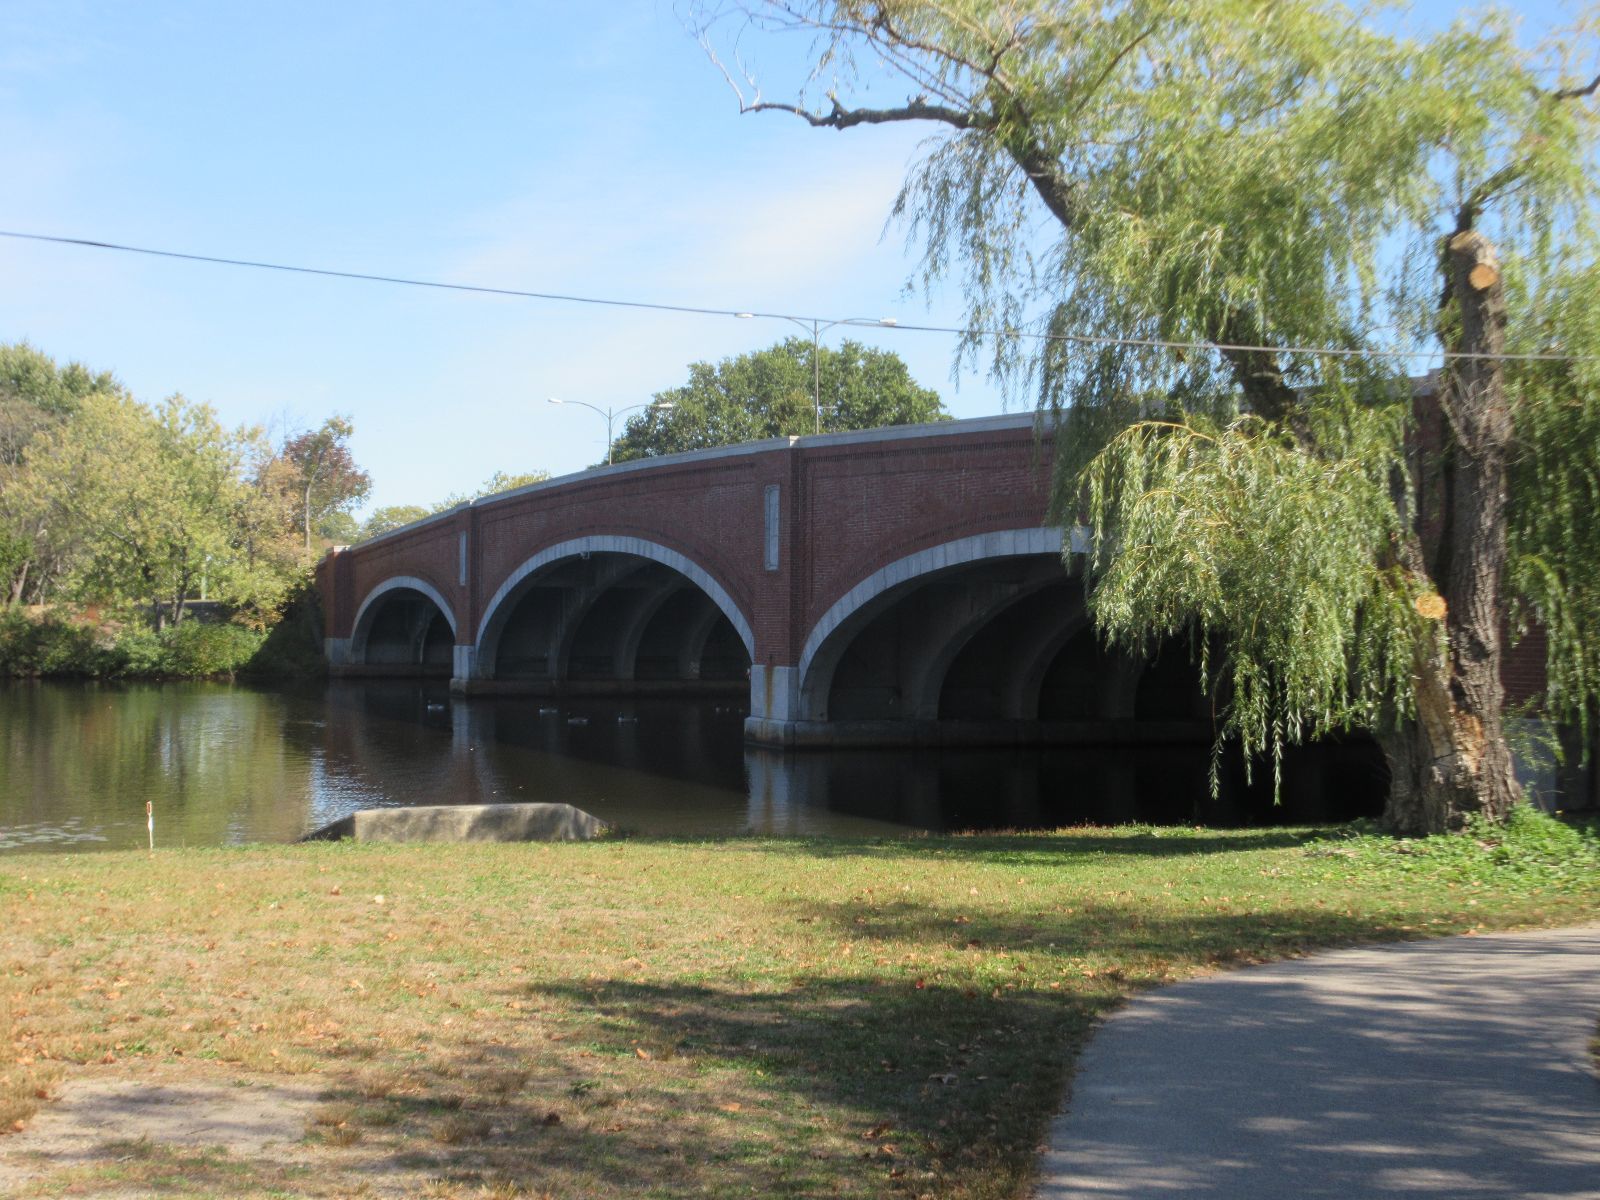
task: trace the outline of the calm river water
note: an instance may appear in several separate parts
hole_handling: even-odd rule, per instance
[[[154,803],[157,844],[189,846],[288,841],[360,807],[533,800],[568,802],[628,829],[651,834],[895,835],[911,831],[1125,822],[1240,824],[1347,817],[1371,810],[1374,782],[1363,758],[1339,765],[1315,799],[1275,808],[1264,789],[1228,784],[1220,801],[1208,796],[1205,747],[1029,751],[774,753],[743,745],[744,706],[729,702],[457,700],[439,683],[344,683],[309,691],[276,691],[218,684],[149,685],[0,683],[0,851],[118,849],[145,845],[145,801]]]

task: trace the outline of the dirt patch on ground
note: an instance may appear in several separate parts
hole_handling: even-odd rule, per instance
[[[298,1157],[323,1090],[315,1084],[219,1077],[203,1080],[150,1076],[81,1076],[65,1080],[24,1131],[0,1140],[0,1193],[8,1194],[61,1173],[164,1158],[171,1160],[193,1151],[219,1152],[242,1163],[269,1155],[278,1161]]]

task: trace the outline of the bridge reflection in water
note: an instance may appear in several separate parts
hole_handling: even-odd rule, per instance
[[[634,832],[658,835],[838,835],[1061,826],[1086,822],[1237,825],[1341,820],[1378,812],[1387,780],[1374,746],[1361,741],[1296,750],[1286,764],[1285,804],[1274,806],[1269,769],[1247,783],[1241,766],[1227,764],[1216,798],[1207,787],[1208,748],[1204,745],[879,749],[789,752],[746,744],[743,705],[719,699],[533,698],[462,699],[436,683],[373,680],[331,687],[322,744],[323,769],[338,780],[337,801],[316,819],[332,819],[358,795],[372,805],[540,800],[568,802]]]
[[[159,847],[291,841],[310,829],[364,807],[530,800],[568,801],[639,833],[690,836],[738,834],[895,836],[918,830],[1057,826],[1077,822],[1239,823],[1338,818],[1376,810],[1383,780],[1369,748],[1354,745],[1298,755],[1288,764],[1285,807],[1273,808],[1264,773],[1248,788],[1232,767],[1216,801],[1207,793],[1204,746],[782,751],[745,743],[743,705],[725,698],[539,700],[531,698],[461,699],[442,680],[349,682],[312,690],[269,691],[213,683],[112,686],[65,683],[0,684],[0,853],[55,849],[136,849],[146,845],[145,802],[154,803]]]

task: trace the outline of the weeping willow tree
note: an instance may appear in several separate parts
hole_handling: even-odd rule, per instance
[[[1424,38],[1398,32],[1399,17],[1310,0],[781,0],[701,11],[700,33],[748,112],[782,111],[827,129],[917,121],[934,132],[897,201],[929,284],[952,276],[963,287],[970,331],[960,349],[1058,420],[1056,517],[1093,525],[1091,610],[1103,635],[1135,649],[1187,635],[1223,714],[1220,734],[1253,755],[1357,724],[1378,731],[1392,770],[1389,822],[1408,833],[1458,828],[1474,812],[1501,819],[1518,797],[1503,727],[1502,640],[1537,620],[1549,635],[1549,714],[1583,723],[1600,695],[1600,399],[1600,324],[1595,316],[1595,80],[1567,68],[1596,54],[1592,23],[1547,53],[1523,49],[1509,18],[1490,15]],[[809,38],[811,74],[786,100],[768,100],[725,40],[751,31]],[[1439,365],[1422,392],[1411,372],[1425,349]],[[905,99],[885,108],[861,100],[886,86]]]

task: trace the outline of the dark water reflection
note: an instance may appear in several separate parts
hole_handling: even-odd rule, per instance
[[[1205,747],[1028,751],[772,753],[743,745],[743,705],[722,701],[455,701],[440,684],[362,683],[298,693],[211,684],[81,685],[35,683],[0,685],[0,850],[131,848],[145,845],[144,804],[154,803],[158,845],[208,845],[289,840],[360,807],[529,800],[566,801],[633,831],[664,834],[895,834],[911,830],[1051,826],[1087,821],[1237,824],[1342,818],[1373,810],[1381,793],[1381,770],[1361,747],[1350,747],[1290,765],[1288,804],[1275,809],[1265,779],[1248,788],[1233,770],[1216,801],[1207,793]]]

